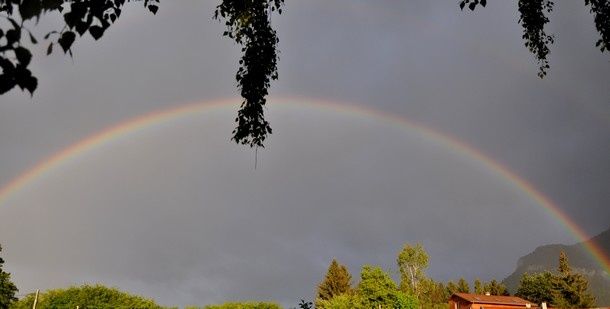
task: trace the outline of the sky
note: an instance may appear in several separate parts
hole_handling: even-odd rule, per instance
[[[1,187],[50,156],[98,132],[150,112],[197,102],[231,102],[181,116],[117,138],[75,157],[29,183],[0,204],[0,242],[5,265],[23,295],[36,290],[86,283],[102,283],[144,295],[167,305],[203,304],[242,299],[272,299],[293,307],[301,298],[312,299],[332,257],[347,265],[355,278],[363,264],[376,264],[396,275],[395,256],[404,243],[422,243],[430,255],[429,275],[437,280],[505,278],[515,267],[518,259],[542,244],[578,242],[562,224],[522,190],[477,159],[419,131],[384,118],[348,111],[359,107],[418,123],[470,145],[532,184],[590,236],[609,228],[610,143],[609,58],[594,46],[597,39],[592,17],[582,3],[558,2],[548,29],[557,39],[551,50],[549,75],[541,80],[536,76],[537,64],[523,45],[515,2],[491,1],[485,9],[461,13],[456,1],[373,1],[336,0],[287,1],[284,14],[271,17],[280,39],[279,81],[273,82],[267,112],[274,132],[263,148],[256,152],[229,141],[239,99],[234,78],[240,48],[222,36],[223,24],[211,18],[217,1],[185,1],[162,2],[156,17],[137,5],[130,5],[99,42],[85,36],[74,44],[74,59],[58,53],[44,57],[46,45],[33,47],[33,70],[40,82],[34,96],[15,90],[0,97]],[[57,26],[57,15],[44,18],[36,30],[41,34]],[[344,106],[338,110],[325,101]]]

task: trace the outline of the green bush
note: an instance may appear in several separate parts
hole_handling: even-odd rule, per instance
[[[81,309],[105,309],[124,308],[163,309],[163,307],[158,305],[152,300],[126,293],[114,288],[110,288],[100,285],[85,285],[77,287],[72,287],[65,289],[55,289],[46,291],[39,294],[37,305],[37,309],[56,308],[76,308],[77,306]],[[35,295],[32,293],[11,305],[9,309],[31,309],[34,301]]]
[[[275,303],[269,302],[227,302],[227,303],[216,305],[208,305],[203,308],[207,309],[282,309],[282,307]]]

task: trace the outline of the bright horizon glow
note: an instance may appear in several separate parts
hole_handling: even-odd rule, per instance
[[[313,107],[322,112],[334,111],[341,114],[351,114],[373,119],[404,129],[415,131],[426,139],[442,144],[446,148],[464,156],[482,165],[512,186],[522,192],[543,209],[558,222],[577,240],[586,241],[589,237],[580,226],[565,214],[551,199],[540,192],[530,183],[513,172],[509,168],[494,160],[479,150],[452,136],[403,117],[360,106],[349,105],[345,103],[303,98],[272,98],[268,101],[281,102],[275,104],[294,106]],[[10,198],[16,195],[44,175],[48,174],[68,164],[71,160],[93,151],[100,150],[105,146],[128,135],[171,121],[177,121],[186,116],[233,105],[239,102],[236,98],[184,104],[177,107],[157,110],[108,127],[69,146],[44,159],[0,188],[0,207]],[[610,258],[606,256],[597,244],[585,241],[584,246],[587,251],[608,275],[610,273]]]

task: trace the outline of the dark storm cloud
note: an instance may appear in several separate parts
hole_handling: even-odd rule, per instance
[[[226,111],[186,127],[170,125],[101,150],[67,166],[34,185],[0,209],[0,234],[8,267],[23,292],[72,283],[101,281],[157,298],[165,304],[204,303],[228,299],[273,298],[292,305],[302,297],[309,297],[333,256],[348,264],[356,277],[361,264],[370,263],[392,267],[396,252],[404,242],[423,242],[431,255],[430,274],[438,279],[503,277],[511,271],[519,256],[544,243],[573,241],[563,227],[515,188],[475,162],[396,129],[366,120],[332,116],[313,111],[284,112],[270,103],[274,132],[267,150],[260,152],[260,169],[252,171],[252,153],[228,143],[233,113]],[[367,106],[415,120],[463,139],[523,176],[553,200],[591,234],[607,227],[610,173],[609,118],[608,58],[593,47],[596,39],[592,19],[581,3],[558,3],[550,28],[558,37],[551,55],[551,74],[543,81],[536,77],[536,65],[522,43],[514,3],[495,1],[476,13],[460,12],[455,1],[288,1],[284,15],[272,17],[280,37],[280,80],[273,85],[272,94],[325,98]],[[211,20],[215,1],[165,2],[155,17],[134,6],[99,42],[87,39],[77,42],[74,62],[60,56],[34,58],[41,85],[33,100],[18,92],[0,97],[0,142],[3,146],[0,174],[3,184],[44,157],[112,124],[163,106],[236,95],[234,76],[240,49],[222,36],[222,24]],[[492,259],[481,251],[498,254]]]

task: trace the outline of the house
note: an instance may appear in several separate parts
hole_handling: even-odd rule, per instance
[[[536,308],[538,304],[533,304],[527,300],[514,296],[504,296],[484,295],[461,293],[454,293],[449,300],[449,309],[504,309],[527,308]]]

